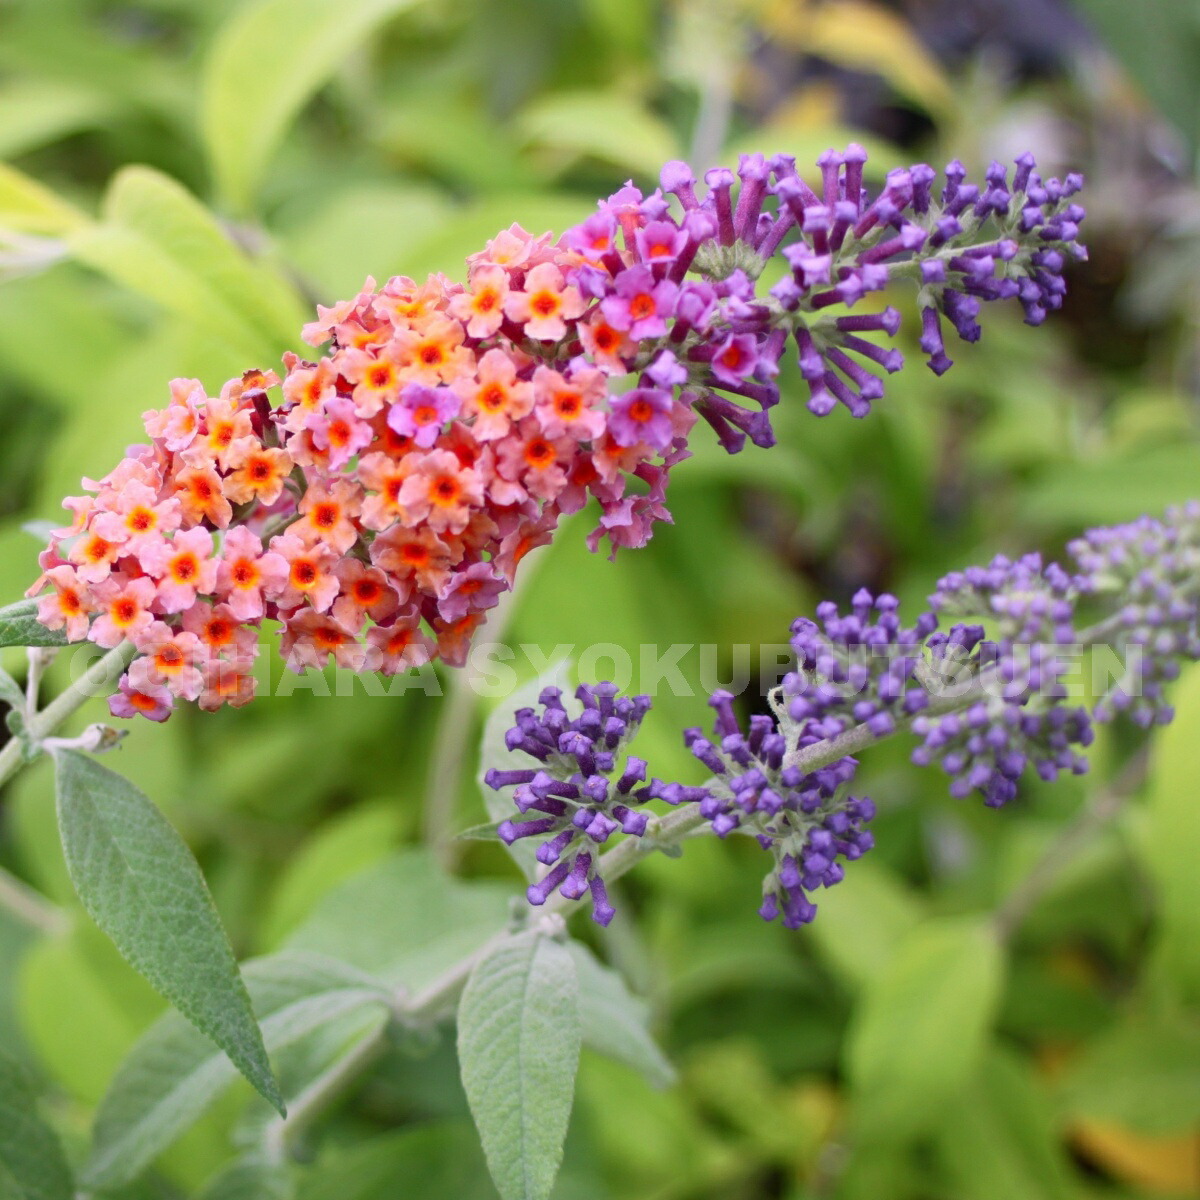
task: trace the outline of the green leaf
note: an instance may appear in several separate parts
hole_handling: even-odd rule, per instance
[[[107,124],[114,115],[115,104],[97,88],[61,80],[50,81],[30,76],[8,79],[0,84],[0,157],[11,159],[80,131]]]
[[[97,1112],[92,1153],[84,1172],[92,1187],[110,1187],[129,1182],[205,1111],[237,1075],[232,1063],[180,1016],[169,1012],[157,1021],[136,1044],[120,1068]],[[321,1027],[370,1005],[387,1006],[388,991],[380,982],[350,966],[315,954],[279,954],[245,964],[243,975],[268,1049],[274,1054]]]
[[[680,148],[669,126],[635,98],[610,90],[579,91],[542,97],[518,116],[517,127],[526,142],[559,155],[567,166],[585,155],[656,180],[663,163],[679,155]]]
[[[1016,1056],[993,1049],[960,1100],[947,1111],[938,1125],[935,1155],[946,1178],[946,1191],[958,1200],[1073,1200],[1078,1194],[1056,1124],[1054,1111],[1029,1069]]]
[[[0,648],[13,646],[24,647],[49,647],[67,645],[65,632],[48,630],[36,620],[37,601],[33,599],[25,599],[0,609]]]
[[[1070,1116],[1107,1121],[1149,1136],[1183,1133],[1200,1122],[1200,1031],[1181,1022],[1153,1021],[1135,1018],[1119,1025],[1087,1046],[1080,1057],[1073,1062],[1061,1082],[1060,1104]]]
[[[58,749],[54,752],[59,829],[70,878],[89,914],[134,967],[191,1022],[219,1046],[260,1093],[279,1111],[284,1107],[238,967],[198,864],[181,838],[155,806],[126,779],[76,751]]]
[[[513,889],[502,885],[454,880],[424,852],[410,850],[395,854],[343,884],[318,903],[310,917],[287,939],[286,948],[312,951],[346,961],[388,982],[417,992],[502,930],[508,921]]]
[[[117,172],[106,194],[102,221],[73,231],[67,238],[73,254],[81,261],[215,336],[248,357],[271,362],[281,351],[297,344],[305,312],[293,292],[266,263],[252,261],[230,239],[209,210],[176,181],[146,166],[132,166]]]
[[[16,1061],[0,1050],[0,1196],[11,1196],[16,1200],[70,1200],[74,1193],[72,1177],[57,1136],[36,1114],[35,1097],[25,1069]]]
[[[1200,51],[1200,20],[1194,0],[1159,0],[1138,10],[1138,20],[1130,21],[1128,8],[1119,0],[1077,0],[1077,6],[1092,22],[1111,50],[1127,69],[1158,109],[1186,138],[1193,150],[1200,148],[1200,82],[1195,67]]]
[[[199,1200],[290,1200],[295,1194],[295,1187],[288,1167],[284,1164],[266,1162],[260,1156],[252,1154],[236,1160],[217,1175],[205,1188]]]
[[[1149,784],[1146,826],[1137,842],[1145,867],[1158,888],[1157,928],[1159,966],[1186,1000],[1200,1001],[1200,902],[1200,813],[1196,800],[1196,783],[1200,770],[1200,666],[1188,667],[1175,687],[1176,720],[1157,734],[1153,747],[1153,770]]]
[[[312,95],[328,80],[340,63],[384,21],[414,4],[415,0],[346,0],[333,6],[324,0],[264,0],[244,7],[217,35],[204,70],[201,104],[201,126],[219,190],[229,204],[243,212],[251,209],[272,157],[293,118]]]
[[[51,236],[61,235],[88,223],[89,217],[28,176],[5,163],[0,163],[0,226],[24,233]]]
[[[394,803],[357,808],[324,824],[292,858],[274,886],[264,919],[261,937],[264,945],[272,948],[307,917],[322,898],[348,879],[391,854],[397,840],[399,813]]]
[[[559,1167],[572,1103],[581,1037],[577,981],[573,957],[563,945],[533,929],[502,941],[474,967],[463,994],[458,1013],[458,1049],[464,1087],[493,1178],[503,1200],[547,1200]]]
[[[648,1031],[648,1007],[645,1002],[631,993],[620,973],[601,964],[585,944],[573,940],[568,946],[575,965],[579,992],[579,1016],[585,1045],[603,1055],[631,1066],[643,1073],[650,1082],[660,1087],[667,1087],[675,1081],[675,1071]]]
[[[884,969],[867,984],[845,1045],[845,1063],[854,1093],[858,1118],[867,1132],[882,1137],[907,1137],[931,1125],[976,1069],[998,1001],[1002,974],[1002,954],[989,924],[974,919],[944,918],[927,921],[905,937]]]
[[[479,764],[476,777],[482,798],[493,825],[519,815],[512,801],[513,788],[507,787],[497,791],[484,782],[485,775],[492,768],[507,770],[540,767],[538,760],[520,750],[510,751],[505,744],[505,736],[514,723],[514,713],[521,708],[535,705],[540,692],[547,686],[564,686],[570,664],[565,660],[560,660],[545,671],[500,700],[486,719],[480,745]],[[525,838],[504,847],[528,880],[533,881],[538,877],[540,869],[536,859],[537,839]]]
[[[491,1185],[475,1132],[466,1121],[430,1124],[363,1141],[323,1156],[302,1178],[298,1200],[391,1200],[409,1196],[427,1200],[494,1200],[495,1192]]]
[[[864,985],[886,966],[904,936],[921,920],[922,912],[919,897],[894,873],[869,859],[855,864],[854,887],[829,889],[821,895],[819,921],[814,922],[809,931],[815,949],[844,980],[853,987]]]

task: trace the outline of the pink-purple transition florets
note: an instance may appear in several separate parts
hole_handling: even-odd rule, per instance
[[[643,339],[662,339],[684,368],[682,399],[712,426],[725,450],[736,453],[748,440],[765,447],[775,441],[767,413],[780,399],[776,379],[787,343],[794,340],[812,412],[825,416],[841,403],[856,417],[865,416],[884,391],[880,372],[893,373],[904,365],[900,351],[860,335],[898,333],[901,314],[894,308],[851,314],[844,311],[903,278],[916,284],[922,323],[919,344],[938,375],[951,366],[943,340],[943,317],[965,341],[979,340],[978,313],[986,300],[1018,299],[1032,325],[1063,303],[1065,266],[1087,255],[1075,239],[1085,211],[1070,199],[1083,186],[1079,175],[1043,181],[1029,153],[1017,159],[1012,178],[1000,163],[990,165],[982,185],[967,184],[961,162],[947,165],[942,188],[935,195],[936,172],[926,164],[891,171],[873,199],[864,187],[865,151],[853,144],[840,154],[830,149],[818,159],[821,181],[810,187],[789,156],[742,155],[736,173],[723,167],[706,171],[701,191],[688,164],[673,161],[662,168],[660,189],[647,197],[630,184],[599,205],[601,210],[564,236],[564,243],[584,260],[568,276],[582,293],[600,301],[600,312],[613,329],[643,343],[631,371],[645,370],[655,355]],[[786,262],[788,275],[760,293],[757,280],[775,254]],[[679,216],[673,215],[663,194],[676,198]]]

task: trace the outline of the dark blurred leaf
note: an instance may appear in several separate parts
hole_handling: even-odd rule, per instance
[[[34,1095],[26,1069],[0,1050],[0,1195],[13,1200],[70,1200],[74,1193],[71,1174],[57,1136],[37,1115]]]
[[[844,1058],[854,1094],[856,1120],[869,1137],[882,1139],[903,1138],[934,1126],[978,1064],[999,997],[1003,965],[1000,948],[988,923],[964,918],[937,918],[918,926],[904,938],[883,971],[867,984],[847,1038]]]
[[[957,1200],[1071,1200],[1077,1196],[1068,1160],[1057,1134],[1053,1111],[1026,1065],[1014,1055],[993,1049],[960,1100],[946,1112],[937,1130],[936,1155],[946,1179],[947,1193]]]
[[[1160,732],[1153,750],[1153,768],[1148,788],[1149,798],[1146,827],[1136,841],[1145,868],[1157,885],[1159,897],[1158,934],[1162,966],[1178,991],[1193,1002],[1200,1000],[1200,874],[1200,806],[1197,802],[1197,782],[1200,778],[1200,667],[1192,666],[1175,687],[1176,718],[1172,724]]]
[[[1033,528],[1078,529],[1085,526],[1128,521],[1143,513],[1158,514],[1169,505],[1183,502],[1195,496],[1200,445],[1190,440],[1133,451],[1101,460],[1060,465],[1021,493],[1019,513],[1022,523]]]
[[[232,1063],[177,1014],[168,1012],[143,1036],[122,1065],[97,1113],[92,1154],[85,1171],[92,1186],[105,1187],[129,1182],[210,1105],[217,1095],[237,1077]],[[285,953],[246,964],[244,976],[268,1049],[276,1053],[315,1030],[352,1012],[387,1005],[388,992],[378,981],[347,965],[315,955]]]
[[[447,1122],[427,1125],[379,1137],[328,1153],[300,1177],[298,1200],[395,1200],[402,1195],[426,1200],[494,1200],[495,1194],[474,1128],[467,1124]]]
[[[115,111],[111,101],[100,92],[85,85],[73,86],[66,82],[53,82],[32,78],[13,78],[0,85],[0,157],[12,158],[76,132],[109,121]]]
[[[1088,17],[1111,51],[1123,64],[1162,114],[1185,138],[1194,152],[1200,145],[1200,75],[1195,68],[1200,56],[1200,12],[1193,0],[1158,0],[1139,7],[1136,19],[1131,19],[1130,7],[1121,0],[1074,0],[1075,6]]]
[[[38,940],[20,960],[17,988],[21,1029],[40,1065],[64,1095],[89,1106],[96,1105],[141,1027],[162,1012],[162,1000],[132,969],[90,921],[78,920],[67,933]],[[133,989],[143,988],[140,998]]]
[[[224,1169],[204,1188],[199,1200],[291,1200],[295,1195],[295,1188],[291,1172],[286,1164],[268,1163],[253,1154],[237,1160]]]
[[[1109,1121],[1136,1132],[1152,1135],[1179,1133],[1195,1127],[1200,1120],[1200,1029],[1176,1021],[1139,1019],[1134,1015],[1088,1045],[1061,1081],[1060,1102],[1065,1112],[1074,1117]]]
[[[591,157],[616,166],[621,172],[636,172],[648,183],[656,182],[659,171],[665,161],[680,156],[682,150],[668,126],[634,98],[607,91],[575,92],[541,97],[517,117],[517,128],[526,144],[554,154],[566,167],[581,157]]]
[[[503,1200],[547,1200],[562,1160],[562,1149],[573,1100],[575,1075],[579,1061],[581,1028],[576,971],[567,947],[533,929],[498,943],[473,969],[458,1009],[458,1048],[464,1086],[492,1176]]]
[[[905,936],[922,918],[922,907],[916,895],[897,877],[885,868],[869,861],[854,864],[853,872],[848,878],[849,886],[828,890],[820,897],[820,920],[814,922],[810,930],[814,947],[854,989],[863,986],[885,968]]]
[[[56,750],[54,755],[59,826],[71,879],[90,915],[130,963],[201,1031],[229,1055],[235,1065],[269,1102],[281,1111],[282,1102],[239,970],[200,870],[188,847],[158,810],[130,781],[74,750]]]
[[[261,939],[266,946],[273,947],[306,918],[325,895],[350,878],[385,858],[394,850],[398,832],[399,816],[394,803],[357,808],[324,824],[290,860],[274,887],[263,923]]]
[[[778,5],[768,11],[767,27],[778,39],[787,41],[801,53],[817,55],[838,66],[883,77],[901,96],[915,101],[934,112],[946,112],[954,101],[950,84],[936,59],[927,51],[908,21],[879,5],[861,0],[839,0],[825,5]]]
[[[344,960],[415,992],[440,974],[487,942],[507,921],[512,889],[493,884],[453,880],[423,852],[410,850],[395,855],[351,879],[329,894],[285,944],[287,948],[310,950]]]

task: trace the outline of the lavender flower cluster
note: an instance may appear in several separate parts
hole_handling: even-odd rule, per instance
[[[1141,727],[1170,722],[1175,712],[1165,697],[1163,685],[1178,676],[1182,661],[1200,659],[1197,619],[1200,608],[1200,502],[1169,510],[1163,521],[1146,516],[1126,525],[1092,530],[1067,546],[1078,570],[1073,582],[1083,602],[1103,604],[1112,611],[1103,622],[1106,641],[1126,657],[1126,677],[1112,686],[1096,705],[1096,719],[1109,720],[1122,711]]]
[[[813,891],[842,881],[845,865],[871,848],[872,801],[849,794],[862,747],[906,728],[917,737],[912,762],[940,766],[950,777],[950,793],[961,798],[976,790],[990,807],[1011,802],[1029,768],[1045,780],[1086,770],[1093,718],[1108,721],[1123,712],[1142,727],[1172,718],[1163,687],[1187,660],[1200,660],[1200,504],[1195,502],[1156,518],[1091,531],[1069,544],[1073,571],[1028,554],[949,574],[939,581],[928,610],[905,628],[895,596],[858,591],[845,614],[830,602],[817,607],[817,620],[798,619],[791,630],[796,666],[768,697],[772,712],[752,714],[743,728],[729,691],[716,691],[709,701],[716,714],[711,738],[695,727],[684,731],[684,743],[711,776],[701,786],[650,779],[645,761],[629,756],[618,774],[618,761],[650,705],[648,697],[621,697],[612,683],[578,689],[584,711],[572,720],[555,688],[542,693],[543,715],[522,709],[506,744],[538,759],[541,767],[488,771],[487,782],[496,788],[513,786],[516,808],[541,815],[523,823],[503,822],[498,832],[507,843],[526,836],[546,837],[537,854],[550,872],[529,890],[530,902],[541,905],[556,888],[571,899],[592,891],[595,919],[605,925],[612,917],[594,848],[617,832],[645,836],[650,815],[639,807],[654,799],[674,807],[691,805],[718,837],[747,833],[772,855],[759,914],[794,929],[814,919]],[[1082,647],[1108,645],[1126,654],[1126,673],[1093,707],[1072,703],[1064,681],[1067,665]],[[939,618],[978,617],[940,629]]]
[[[967,183],[965,168],[956,159],[945,168],[943,186],[935,191],[936,171],[926,163],[891,171],[874,199],[864,187],[865,150],[853,143],[841,154],[830,149],[817,160],[821,179],[814,188],[801,177],[791,156],[742,155],[736,172],[722,167],[705,172],[703,195],[687,163],[672,161],[661,172],[661,187],[647,197],[631,183],[600,204],[598,212],[564,235],[562,244],[581,260],[566,276],[579,293],[598,301],[598,320],[588,327],[585,347],[604,357],[625,346],[620,366],[639,375],[630,400],[666,421],[673,387],[711,425],[727,452],[775,443],[768,412],[780,399],[775,380],[789,339],[795,342],[812,412],[826,416],[840,403],[860,418],[885,391],[878,371],[893,373],[903,366],[902,352],[863,337],[864,332],[895,336],[901,324],[897,309],[851,314],[841,312],[902,278],[916,283],[923,324],[919,343],[939,376],[951,366],[943,341],[943,317],[964,341],[978,341],[980,307],[987,301],[1017,299],[1029,324],[1038,324],[1063,302],[1066,265],[1087,255],[1076,239],[1085,211],[1071,199],[1082,187],[1082,176],[1042,180],[1029,153],[1017,158],[1011,180],[1003,164],[992,162],[981,185]],[[776,254],[786,262],[789,274],[762,293],[756,281]],[[674,217],[667,196],[676,197],[683,215]]]

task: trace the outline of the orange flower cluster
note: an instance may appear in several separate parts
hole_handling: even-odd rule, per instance
[[[308,344],[333,347],[315,362],[286,354],[284,375],[252,370],[210,398],[196,380],[175,380],[167,407],[144,414],[149,444],[135,447],[115,470],[66,503],[76,520],[55,532],[41,559],[39,620],[109,648],[129,639],[140,652],[109,702],[113,715],[166,719],[178,698],[209,709],[250,700],[263,619],[280,621],[284,662],[296,671],[329,663],[392,675],[439,657],[452,666],[465,663],[472,635],[512,582],[524,554],[550,540],[560,517],[598,497],[603,515],[597,534],[624,545],[644,544],[654,520],[669,517],[662,503],[667,469],[686,455],[686,434],[696,418],[685,402],[625,411],[613,430],[607,383],[638,350],[565,276],[585,259],[513,225],[470,259],[468,288],[435,274],[422,284],[401,276],[326,310],[302,332]],[[650,486],[627,495],[629,475],[638,475]]]

